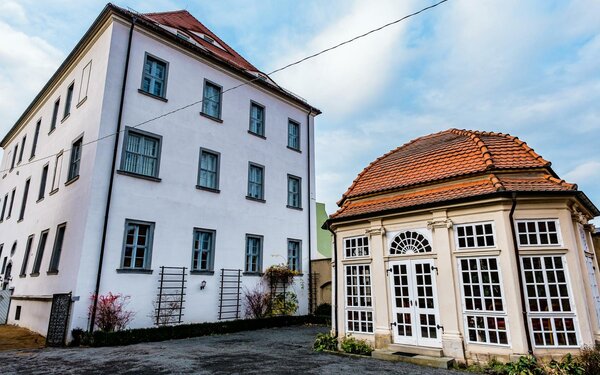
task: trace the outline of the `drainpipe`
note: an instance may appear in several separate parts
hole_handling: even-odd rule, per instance
[[[332,307],[334,314],[333,318],[334,322],[334,336],[337,338],[339,334],[338,323],[338,290],[337,286],[338,284],[337,249],[337,234],[331,229],[330,225],[327,225],[327,229],[332,233],[333,237],[333,260],[334,280],[333,291],[335,294],[335,299],[334,304]]]
[[[118,116],[117,127],[115,137],[109,183],[107,195],[102,235],[98,266],[93,304],[88,331],[93,333],[99,292],[106,241],[109,215],[110,211],[113,188],[118,147],[121,129],[126,85],[129,65],[133,31],[136,21],[136,17],[133,17],[129,32],[128,43],[125,62]]]
[[[312,239],[311,194],[311,156],[310,117],[312,113],[312,107],[307,114],[307,159],[308,163],[307,168],[308,196],[308,207],[307,211],[308,215],[308,272],[309,280],[308,278],[309,298],[309,314],[312,314],[314,310],[313,301],[313,291],[312,262]]]
[[[526,306],[525,293],[521,268],[519,249],[513,217],[516,208],[517,202],[516,198],[517,194],[512,192],[512,205],[509,217],[511,232],[513,243],[516,261],[518,275],[518,279],[522,312],[523,320],[525,328],[525,333],[527,344],[528,354],[533,354],[531,338],[530,334],[529,325]]]

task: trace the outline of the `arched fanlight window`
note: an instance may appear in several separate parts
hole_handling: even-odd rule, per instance
[[[398,234],[393,240],[389,249],[390,255],[399,255],[423,253],[431,252],[432,250],[431,246],[428,240],[421,234],[417,232],[411,231],[406,231]]]

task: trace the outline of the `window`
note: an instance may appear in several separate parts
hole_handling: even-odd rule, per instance
[[[142,86],[141,90],[152,95],[164,98],[166,95],[167,63],[146,53],[142,82]]]
[[[68,180],[69,181],[79,176],[79,172],[82,152],[82,143],[83,137],[82,136],[72,144],[71,152],[71,156],[69,165]]]
[[[7,219],[10,218],[11,215],[14,202],[15,195],[16,193],[16,189],[13,189],[11,193],[11,198],[9,206],[7,215]]]
[[[264,167],[256,164],[251,163],[249,164],[248,179],[248,191],[247,196],[252,199],[263,200],[264,198]]]
[[[560,241],[558,231],[558,220],[525,220],[523,221],[517,221],[517,231],[518,233],[519,245],[524,246],[555,245],[559,245]]]
[[[480,224],[471,224],[457,225],[456,228],[457,241],[459,249],[470,248],[492,247],[495,245],[494,236],[494,231],[492,223],[484,223]]]
[[[265,107],[254,102],[251,102],[250,111],[250,120],[249,131],[250,133],[264,137],[265,133]]]
[[[221,119],[221,94],[222,88],[219,86],[209,81],[205,80],[204,84],[203,95],[203,102],[202,113],[206,115],[217,119]]]
[[[351,265],[345,267],[346,293],[346,320],[348,332],[373,333],[373,313],[371,288],[370,265]]]
[[[58,270],[63,244],[66,227],[66,223],[61,223],[63,224],[58,225],[52,253],[49,266],[48,273],[52,274],[54,273],[58,273]]]
[[[289,175],[288,176],[288,181],[287,183],[288,191],[287,206],[293,208],[302,208],[301,199],[301,178]]]
[[[288,240],[288,266],[290,270],[294,271],[301,272],[301,266],[302,262],[301,253],[301,240]]]
[[[364,236],[360,237],[344,238],[344,252],[346,258],[356,257],[360,257],[369,256],[369,242],[368,237]]]
[[[35,258],[32,271],[31,276],[36,276],[38,275],[40,270],[44,252],[49,232],[48,228],[47,230],[45,230],[41,233]]]
[[[41,118],[36,124],[36,126],[33,141],[31,152],[30,159],[34,158],[35,154],[41,126]]]
[[[121,167],[123,171],[139,175],[158,178],[160,159],[161,141],[163,137],[145,132],[131,130],[127,128],[124,141],[124,153],[122,159],[122,163]]]
[[[151,265],[152,242],[153,242],[154,223],[126,220],[125,227],[125,235],[123,252],[122,265],[122,269],[141,270],[149,270]]]
[[[49,164],[45,164],[43,168],[41,176],[40,185],[38,196],[38,201],[44,198],[46,186]]]
[[[177,32],[177,36],[182,39],[188,41],[190,40],[190,37],[178,31]]]
[[[198,271],[213,272],[214,260],[215,238],[216,234],[215,230],[194,229],[193,238],[192,271]]]
[[[3,221],[4,219],[5,212],[7,207],[8,198],[8,194],[6,194],[4,198],[4,200],[2,206],[2,210],[0,216],[0,221]]]
[[[84,68],[82,72],[82,77],[81,79],[79,92],[78,103],[80,103],[87,98],[88,89],[89,85],[89,81],[91,72],[92,61],[90,61]]]
[[[52,188],[50,194],[58,190],[61,176],[62,164],[63,155],[62,150],[57,156],[55,162],[55,166],[52,184]]]
[[[250,273],[260,273],[262,270],[262,257],[263,237],[255,235],[246,235],[246,253],[245,272]]]
[[[49,133],[50,133],[54,130],[55,130],[58,118],[58,114],[60,103],[60,97],[54,104],[52,119],[50,126],[50,130]]]
[[[565,259],[561,256],[521,256],[522,269],[526,292],[528,317],[530,321],[530,327],[535,345],[539,347],[578,346],[575,324],[575,315],[570,298],[570,293],[567,279]]]
[[[67,90],[67,94],[65,102],[64,112],[63,116],[63,120],[70,115],[72,100],[74,87],[74,83],[75,82],[71,83]]]
[[[33,243],[34,235],[30,235],[27,240],[26,247],[22,264],[20,274],[21,278],[22,277],[26,276],[26,272],[29,259],[31,251],[32,243]]]
[[[415,231],[404,231],[395,236],[391,243],[389,251],[390,255],[403,255],[432,252],[432,249],[430,243],[424,235]]]
[[[21,147],[20,149],[18,161],[17,165],[18,164],[22,162],[24,150],[26,142],[26,137],[25,135],[22,139]]]
[[[499,264],[496,258],[461,258],[459,262],[459,271],[461,278],[466,337],[470,343],[482,343],[508,345],[508,334],[506,314],[504,306]]]
[[[200,151],[200,159],[199,166],[198,185],[199,187],[214,190],[218,190],[219,186],[219,163],[220,155],[219,153],[201,148]]]
[[[28,195],[28,193],[30,185],[30,179],[26,179],[22,200],[22,203],[19,216],[19,221],[23,220],[25,212]]]
[[[23,306],[17,305],[15,311],[15,318],[13,319],[18,320],[20,320],[21,313],[22,307]]]
[[[292,120],[288,120],[288,147],[295,150],[300,150],[300,124]]]
[[[17,159],[16,159],[18,151],[18,145],[19,144],[15,145],[14,154],[13,152],[11,166],[10,171],[12,171],[14,169]]]

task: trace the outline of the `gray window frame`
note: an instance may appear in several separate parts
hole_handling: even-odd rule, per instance
[[[220,173],[221,155],[219,152],[206,148],[200,147],[199,152],[198,168],[197,183],[196,187],[199,189],[215,192],[219,192],[220,177]],[[203,153],[210,154],[216,156],[216,168],[215,187],[212,187],[201,185],[201,176],[202,170],[201,166],[202,158]]]
[[[292,150],[300,152],[301,150],[301,123],[297,121],[290,118],[288,118],[287,137],[287,148],[291,149]],[[293,124],[298,127],[297,128],[298,131],[297,136],[297,140],[298,146],[297,148],[290,145],[290,125]]]
[[[32,160],[35,156],[37,145],[39,138],[39,131],[40,133],[42,119],[41,118],[36,122],[36,126],[35,128],[33,141],[29,160]]]
[[[264,236],[260,235],[252,234],[246,234],[245,239],[244,274],[249,275],[259,275],[262,273],[263,265],[263,256],[264,240]],[[258,255],[256,255],[258,258],[256,263],[257,265],[257,270],[248,270],[249,262],[248,264],[249,256],[249,239],[258,239],[260,244],[259,251]]]
[[[144,221],[132,219],[125,219],[120,266],[119,271],[138,273],[152,273],[151,265],[153,248],[155,227],[155,222]],[[125,267],[124,263],[125,259],[125,251],[127,243],[127,231],[129,225],[144,225],[149,227],[147,236],[148,242],[146,245],[146,250],[144,256],[144,263],[143,267],[135,267],[135,258],[132,251],[132,265],[134,266]],[[137,245],[137,239],[133,242]]]
[[[21,206],[18,220],[19,222],[23,220],[24,218],[25,211],[28,198],[29,191],[31,183],[31,177],[29,177],[25,182],[22,199],[22,203]]]
[[[199,274],[214,274],[214,266],[216,243],[216,230],[203,228],[199,228],[195,227],[193,230],[192,249],[192,256],[191,260],[190,273]],[[199,248],[197,249],[195,245],[196,239],[196,234],[201,232],[208,233],[212,235],[211,247],[208,251],[208,269],[202,269],[198,267],[194,267],[194,262],[196,254],[198,254],[198,259],[197,263],[200,264],[201,254],[205,252],[204,249]]]
[[[31,249],[33,245],[34,238],[34,234],[31,234],[28,238],[26,244],[25,252],[24,253],[23,261],[21,265],[21,271],[20,269],[19,277],[26,277],[27,266],[28,266],[30,254],[31,254]]]
[[[287,194],[287,206],[288,208],[297,209],[302,209],[302,178],[294,175],[288,174],[287,177],[287,182],[286,186]],[[291,204],[290,199],[290,194],[293,194],[292,193],[289,188],[289,184],[290,180],[296,180],[298,183],[298,205],[294,206],[296,205]]]
[[[7,214],[6,219],[9,219],[11,216],[14,203],[14,199],[16,194],[16,187],[12,190],[11,194],[11,198]]]
[[[72,181],[78,178],[80,174],[80,169],[82,157],[83,145],[83,133],[73,141],[71,146],[71,150],[69,164],[67,180],[65,184],[69,184]],[[78,159],[74,160],[76,148],[76,143],[80,143],[78,147],[79,151]]]
[[[222,120],[223,87],[214,82],[204,78],[203,85],[202,107],[201,114],[211,119]],[[218,101],[219,107],[218,112],[218,116],[214,116],[210,114],[205,111],[206,93],[206,89],[207,85],[213,86],[219,89],[219,97]]]
[[[299,239],[289,238],[287,240],[287,260],[288,268],[289,268],[300,273],[302,272],[302,240]],[[296,269],[292,268],[290,262],[290,243],[297,243],[298,245],[298,253],[296,257],[297,259],[297,265]]]
[[[27,135],[25,134],[22,139],[21,146],[19,153],[19,156],[17,164],[18,165],[22,162],[24,151],[26,143]]]
[[[255,101],[251,100],[250,99],[249,118],[249,124],[248,133],[257,136],[261,138],[266,139],[266,107],[263,105]],[[263,118],[262,121],[262,132],[257,132],[253,131],[252,126],[253,122],[252,111],[253,107],[257,107],[262,109]]]
[[[247,191],[246,198],[252,200],[263,202],[265,202],[265,180],[266,182],[265,173],[265,166],[253,162],[249,162],[248,165]],[[250,191],[251,191],[250,187],[251,183],[250,179],[252,167],[258,168],[262,170],[261,191],[260,197],[255,197],[250,195]]]
[[[2,204],[2,210],[0,214],[0,222],[3,222],[4,220],[4,216],[6,212],[7,203],[8,201],[9,193],[5,194],[4,200]]]
[[[45,192],[47,185],[47,179],[49,171],[49,163],[47,163],[43,166],[42,171],[42,173],[40,179],[40,185],[38,195],[38,202],[45,198]]]
[[[142,66],[142,70],[140,88],[138,91],[151,97],[157,98],[166,99],[168,81],[169,71],[169,62],[154,55],[148,52],[145,52],[144,57],[144,61]],[[146,64],[149,57],[158,62],[165,64],[165,77],[164,75],[162,90],[161,95],[157,95],[149,91],[144,90],[144,80],[146,76],[145,69]],[[152,80],[155,77],[150,76]]]
[[[66,96],[65,101],[65,105],[63,111],[63,119],[60,121],[64,121],[67,117],[68,118],[71,112],[71,108],[73,99],[74,91],[74,87],[75,81],[72,81],[68,87]]]
[[[19,146],[18,142],[15,146],[14,151],[12,156],[11,167],[9,171],[9,172],[13,170],[17,162],[17,154],[19,150]]]
[[[56,156],[54,163],[55,169],[54,167],[51,189],[49,195],[51,195],[55,193],[59,190],[60,181],[62,172],[62,167],[64,155],[64,150],[61,150]]]
[[[48,134],[51,134],[56,128],[56,127],[58,120],[58,116],[60,104],[60,100],[61,100],[60,96],[55,100],[53,110],[52,120],[50,124],[50,128]]]
[[[156,181],[160,181],[159,175],[160,173],[160,164],[162,153],[162,137],[161,135],[130,127],[126,127],[124,134],[121,152],[121,159],[119,173],[124,174],[135,177],[139,177]],[[129,171],[125,169],[125,164],[126,160],[125,157],[127,150],[127,141],[131,133],[133,133],[146,138],[152,138],[158,141],[157,154],[157,161],[154,175],[147,175],[135,172]]]
[[[38,276],[40,271],[44,253],[48,238],[50,229],[43,230],[40,234],[40,237],[38,243],[36,254],[34,261],[33,267],[30,276]]]
[[[60,263],[60,259],[64,245],[65,233],[66,233],[67,221],[58,225],[56,231],[55,235],[53,248],[48,269],[47,274],[50,275],[54,274],[58,274],[59,270],[58,270]],[[62,236],[59,245],[59,235],[62,230]]]

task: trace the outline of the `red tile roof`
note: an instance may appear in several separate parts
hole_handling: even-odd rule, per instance
[[[218,57],[239,67],[247,70],[256,72],[259,70],[251,64],[199,21],[186,10],[143,14],[143,16],[159,24],[171,27],[179,30],[183,32],[203,47],[209,50]],[[224,50],[212,44],[192,32],[196,32],[207,35],[214,40],[226,50]]]

